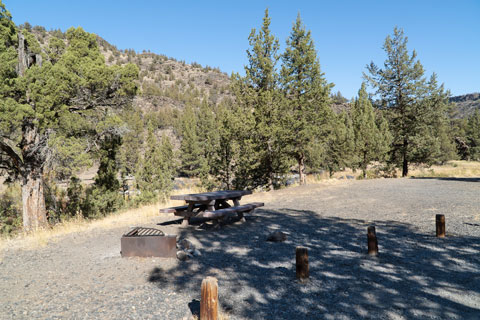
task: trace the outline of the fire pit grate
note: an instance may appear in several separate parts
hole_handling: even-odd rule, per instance
[[[136,227],[122,236],[126,237],[143,236],[164,236],[165,234],[160,230],[152,228],[138,227]]]
[[[143,257],[169,257],[176,258],[176,235],[166,235],[160,230],[152,228],[136,227],[131,230],[122,236],[121,241],[121,257],[128,257],[134,256]]]

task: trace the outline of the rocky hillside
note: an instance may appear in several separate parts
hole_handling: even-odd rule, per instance
[[[145,51],[138,53],[131,49],[120,50],[99,36],[98,41],[101,52],[104,54],[107,64],[111,65],[115,64],[122,65],[128,63],[135,63],[140,69],[139,80],[141,93],[135,100],[135,105],[145,111],[158,111],[161,107],[174,108],[182,108],[188,103],[194,100],[206,98],[211,102],[217,103],[229,95],[230,77],[218,69],[207,66],[204,67],[197,63],[188,64],[166,56]],[[51,37],[65,39],[65,34],[59,30],[46,31],[41,25],[28,28],[36,37],[42,48],[46,50]]]
[[[457,105],[457,109],[455,113],[455,117],[462,118],[467,117],[472,114],[476,110],[480,110],[480,93],[476,92],[478,93],[474,93],[451,97],[449,100]]]
[[[197,63],[188,64],[169,57],[144,51],[141,53],[137,53],[133,50],[120,50],[103,39],[98,36],[98,41],[102,52],[105,56],[107,64],[118,64],[135,63],[139,68],[140,72],[139,77],[139,81],[141,85],[141,93],[135,101],[136,105],[143,110],[154,111],[162,107],[184,108],[185,104],[197,99],[208,98],[209,101],[215,104],[230,95],[229,89],[230,79],[228,75],[222,72],[217,68],[212,68],[208,66],[204,67]]]

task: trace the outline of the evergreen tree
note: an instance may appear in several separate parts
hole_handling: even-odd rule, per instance
[[[181,119],[181,137],[182,137],[180,149],[180,158],[181,162],[180,173],[189,177],[200,177],[208,169],[206,160],[198,134],[198,126],[195,111],[191,105],[187,105]]]
[[[198,118],[197,125],[200,148],[204,152],[200,155],[205,159],[202,163],[203,167],[201,171],[200,177],[203,187],[207,190],[212,190],[215,186],[215,184],[210,177],[214,164],[216,152],[217,152],[219,135],[218,134],[218,125],[216,119],[215,105],[209,103],[207,99],[204,98],[198,111]]]
[[[333,118],[333,126],[334,128],[332,133],[327,140],[326,149],[317,148],[321,151],[323,157],[319,163],[322,163],[322,166],[328,169],[330,176],[332,176],[334,172],[343,170],[354,163],[354,151],[355,147],[354,142],[354,132],[351,118],[348,113],[343,112]]]
[[[312,145],[320,145],[326,142],[333,115],[330,106],[330,91],[333,84],[328,84],[323,74],[320,70],[320,66],[310,31],[306,31],[299,14],[290,35],[287,41],[287,47],[283,56],[283,64],[281,70],[281,77],[282,85],[287,101],[287,109],[285,115],[285,126],[288,130],[286,135],[290,154],[297,161],[301,184],[305,184],[305,163]]]
[[[383,47],[387,55],[383,70],[372,63],[366,67],[371,75],[364,74],[365,77],[376,90],[379,99],[379,107],[384,109],[393,135],[391,158],[393,162],[402,168],[402,176],[407,176],[409,163],[431,162],[439,152],[439,140],[436,136],[435,125],[440,122],[433,120],[439,116],[443,122],[446,114],[444,99],[448,96],[443,91],[443,86],[438,87],[434,74],[428,83],[424,77],[424,70],[414,50],[411,55],[407,48],[407,39],[402,30],[396,27],[392,36],[387,36]]]
[[[18,178],[22,184],[23,220],[25,230],[32,230],[47,224],[43,185],[43,174],[50,162],[52,153],[51,137],[61,137],[67,140],[73,137],[78,138],[95,132],[90,123],[105,113],[105,109],[121,107],[129,103],[136,92],[137,87],[133,80],[137,78],[138,70],[134,65],[107,67],[98,47],[95,35],[87,33],[80,28],[67,30],[68,45],[64,52],[54,64],[46,59],[34,37],[25,30],[25,34],[17,32],[10,15],[0,1],[0,131],[2,138],[0,142],[0,166],[10,174],[11,178]],[[35,54],[35,59],[28,58],[30,54]]]
[[[217,109],[216,116],[217,131],[218,137],[217,146],[211,167],[212,174],[218,182],[217,186],[221,189],[232,189],[235,169],[235,162],[238,157],[236,145],[239,138],[236,132],[238,132],[236,122],[237,119],[232,109],[235,106],[231,103],[224,101],[219,104]]]
[[[478,108],[472,115],[468,117],[466,132],[466,139],[469,147],[469,151],[470,159],[476,161],[480,161],[480,113]]]
[[[96,175],[94,184],[86,190],[86,197],[84,202],[82,205],[82,212],[85,217],[96,217],[100,215],[105,215],[109,213],[114,212],[120,208],[123,204],[123,200],[119,192],[120,190],[120,183],[117,177],[118,173],[117,156],[118,151],[121,144],[121,138],[116,135],[106,135],[101,142],[101,146],[99,151],[100,165]]]
[[[251,47],[247,52],[249,63],[245,66],[246,76],[241,78],[237,75],[234,79],[234,84],[233,88],[237,101],[243,110],[237,114],[244,120],[243,132],[238,135],[244,138],[241,145],[244,150],[240,154],[240,158],[237,164],[238,171],[235,177],[237,185],[250,188],[265,186],[270,189],[279,186],[288,169],[288,164],[282,139],[281,112],[281,95],[278,90],[278,75],[276,71],[276,65],[279,58],[279,42],[270,32],[270,19],[266,9],[262,27],[258,32],[253,28],[249,37],[249,43]]]
[[[389,150],[389,146],[391,137],[388,131],[388,127],[383,119],[377,120],[376,118],[374,109],[367,95],[365,82],[363,83],[358,93],[358,98],[356,98],[353,106],[352,113],[353,126],[355,146],[355,158],[354,167],[361,168],[364,179],[366,176],[366,170],[369,163],[375,160],[384,160],[386,154]],[[376,124],[380,122],[380,127]],[[380,113],[378,117],[382,117]]]
[[[129,175],[134,175],[139,166],[141,151],[144,141],[144,124],[139,110],[129,109],[122,115],[122,120],[126,125],[126,131],[122,137],[122,145],[119,154],[119,159],[121,167],[121,172],[123,177]]]
[[[430,135],[434,137],[434,141],[430,147],[431,152],[424,161],[425,163],[434,162],[444,163],[450,160],[457,158],[455,144],[452,131],[452,125],[450,119],[450,114],[453,106],[449,101],[450,94],[449,91],[445,91],[443,84],[439,86],[437,81],[437,77],[434,72],[427,83],[425,95],[422,98],[423,108],[430,117],[428,121],[429,127],[432,129]]]
[[[146,141],[146,148],[141,167],[137,176],[137,183],[142,194],[141,197],[142,202],[148,203],[158,201],[163,201],[171,190],[173,186],[172,180],[174,176],[175,168],[173,164],[173,148],[169,139],[166,135],[162,136],[161,142],[159,145],[157,138],[155,137],[153,125],[150,123],[148,126],[148,133]]]

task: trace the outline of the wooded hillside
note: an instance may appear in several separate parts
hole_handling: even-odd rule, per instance
[[[408,39],[399,27],[384,39],[385,63],[371,62],[363,74],[365,80],[354,99],[348,101],[338,92],[331,92],[334,85],[323,72],[311,33],[298,15],[288,39],[278,39],[270,30],[271,21],[267,10],[259,28],[250,33],[245,74],[226,75],[216,68],[203,67],[196,63],[189,64],[149,52],[136,53],[132,50],[119,50],[97,35],[85,32],[82,28],[47,31],[42,27],[25,24],[16,26],[7,10],[0,1],[0,97],[0,165],[8,187],[0,202],[2,230],[8,233],[22,225],[28,231],[74,216],[94,219],[124,207],[160,201],[170,195],[175,177],[195,178],[205,190],[224,189],[270,190],[284,187],[293,174],[298,174],[300,183],[306,183],[306,174],[331,173],[348,168],[362,170],[362,177],[386,177],[407,176],[410,165],[441,163],[454,159],[480,160],[480,116],[478,111],[460,119],[443,84],[438,83],[435,73],[428,75],[413,51],[407,47]],[[93,184],[85,185],[77,176],[94,165],[98,168]],[[285,41],[285,50],[280,52],[280,41]]]

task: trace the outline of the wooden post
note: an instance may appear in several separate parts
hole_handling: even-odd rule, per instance
[[[436,217],[436,236],[441,238],[445,237],[445,229],[446,231],[445,224],[445,216],[440,214],[437,214]]]
[[[377,255],[378,253],[378,243],[376,235],[376,231],[374,226],[369,226],[367,230],[368,248],[368,254],[371,255]]]
[[[297,279],[301,280],[305,280],[309,278],[308,249],[305,247],[298,246],[300,247],[296,247],[296,275]]]
[[[207,277],[202,281],[201,288],[200,316],[200,320],[218,320],[218,283],[216,278],[212,277]]]

